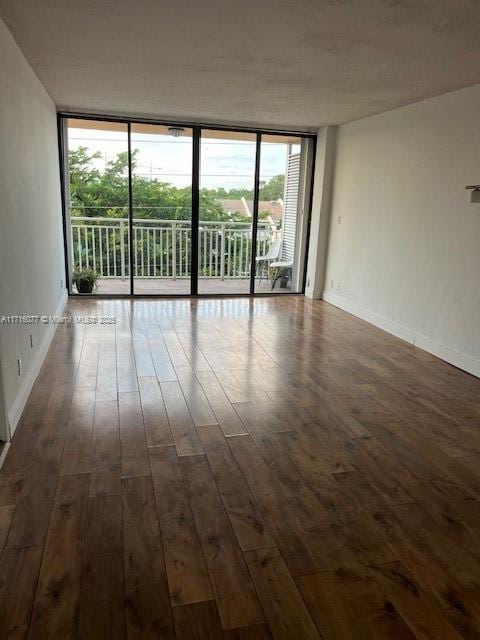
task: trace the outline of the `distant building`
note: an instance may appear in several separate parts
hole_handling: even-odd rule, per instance
[[[218,200],[222,207],[225,213],[227,213],[233,216],[238,215],[249,217],[252,215],[249,207],[247,202],[244,197],[239,200],[235,200],[225,199]]]
[[[225,213],[227,213],[233,216],[238,215],[246,217],[252,217],[253,213],[253,201],[249,200],[248,202],[243,196],[240,200],[232,200],[224,199],[219,201]],[[283,217],[284,209],[283,200],[280,199],[275,201],[259,201],[259,214],[265,213],[269,213],[267,220],[277,226],[281,223]]]

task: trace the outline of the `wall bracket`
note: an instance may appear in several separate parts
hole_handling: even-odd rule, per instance
[[[473,203],[480,203],[480,184],[476,184],[478,185],[468,185],[464,188],[471,191],[470,202]]]

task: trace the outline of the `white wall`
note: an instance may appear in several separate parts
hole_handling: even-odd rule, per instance
[[[338,133],[324,298],[329,301],[475,374],[480,376],[480,204],[471,204],[464,185],[480,183],[480,85],[469,88],[339,127]]]
[[[61,309],[65,300],[65,283],[55,107],[2,21],[0,19],[0,314],[27,314],[50,315]],[[4,403],[13,431],[53,333],[52,325],[21,326],[1,324],[0,329],[0,358],[2,369]],[[17,374],[17,358],[22,359],[22,375]],[[30,333],[33,337],[34,348],[30,347]]]

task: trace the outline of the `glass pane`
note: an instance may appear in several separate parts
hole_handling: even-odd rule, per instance
[[[257,238],[255,293],[282,293],[301,292],[303,284],[303,250],[306,232],[306,220],[303,216],[304,176],[305,158],[308,146],[307,140],[290,136],[262,135],[261,148],[259,196],[259,220]]]
[[[253,201],[256,147],[256,136],[252,134],[207,130],[201,130],[200,182],[198,292],[203,294],[214,293],[220,294],[239,293],[249,293],[251,260]]]
[[[101,294],[130,293],[128,234],[128,133],[126,124],[74,119],[67,119],[68,166],[69,172],[68,188],[69,192],[70,232],[69,245],[71,264],[74,274],[73,293],[94,293]]]
[[[192,160],[193,132],[189,128],[142,124],[131,124],[132,173],[134,294],[190,294],[192,174]]]

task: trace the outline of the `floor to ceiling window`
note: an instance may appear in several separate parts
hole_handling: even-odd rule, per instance
[[[66,123],[67,129],[67,162],[69,178],[66,191],[70,221],[67,243],[69,247],[72,293],[129,293],[130,287],[128,147],[128,128],[126,124],[88,120],[68,119]]]
[[[257,235],[256,280],[255,291],[259,292],[262,282],[267,284],[266,290],[272,293],[294,293],[301,292],[303,288],[306,231],[308,223],[308,202],[309,194],[307,190],[310,181],[306,180],[309,170],[308,164],[310,159],[309,148],[310,140],[292,136],[265,135],[261,138],[259,195],[258,212],[259,223]]]
[[[189,128],[133,123],[131,127],[131,141],[133,264],[133,293],[166,295],[189,294],[191,289],[190,281],[192,212],[192,159],[193,131]]]
[[[210,130],[202,130],[200,153],[200,178],[198,290],[199,294],[208,293],[249,293],[252,252],[253,218],[253,208],[256,156],[256,135],[251,133]]]
[[[145,122],[104,120],[62,115],[60,121],[64,157],[66,240],[71,293],[157,295],[298,293],[303,291],[306,259],[313,151],[312,136],[183,126]]]

